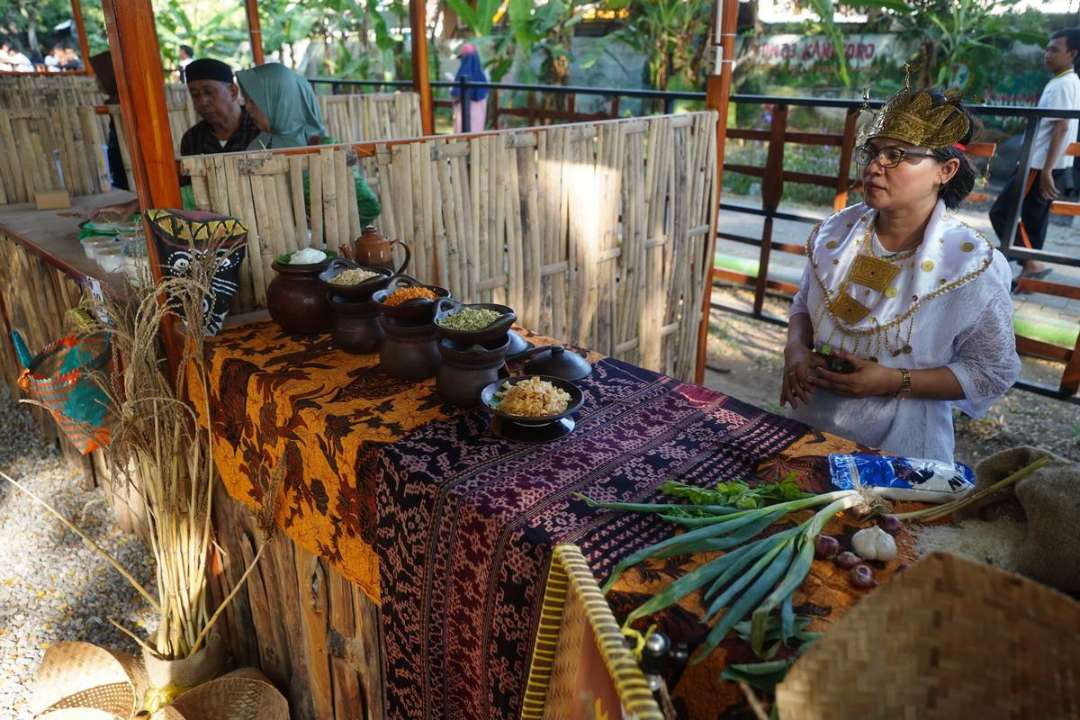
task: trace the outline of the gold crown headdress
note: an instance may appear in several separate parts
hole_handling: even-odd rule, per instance
[[[960,141],[969,131],[969,120],[966,114],[960,107],[960,92],[953,90],[944,91],[944,102],[936,103],[929,89],[913,91],[907,82],[904,88],[893,96],[875,116],[867,129],[863,134],[864,140],[876,137],[884,137],[903,141],[914,145],[935,150],[949,147]]]

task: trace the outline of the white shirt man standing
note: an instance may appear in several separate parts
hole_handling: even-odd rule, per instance
[[[1077,137],[1079,121],[1074,118],[1043,118],[1033,141],[1029,175],[1036,175],[1023,201],[1021,217],[1033,249],[1042,249],[1049,222],[1050,205],[1060,194],[1058,185],[1072,164],[1072,158],[1064,153],[1071,141]],[[1038,108],[1080,110],[1080,79],[1074,69],[1080,59],[1080,28],[1070,28],[1053,34],[1044,51],[1044,64],[1054,77],[1044,87],[1038,104]],[[996,200],[990,211],[990,218],[997,234],[1004,244],[1011,201],[1017,182],[1027,182],[1014,174]],[[1038,279],[1046,276],[1051,270],[1029,259],[1023,263],[1022,276]]]

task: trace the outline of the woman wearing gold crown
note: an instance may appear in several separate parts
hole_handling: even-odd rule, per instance
[[[861,168],[865,201],[832,215],[812,233],[807,243],[808,263],[791,309],[781,399],[802,422],[904,456],[952,461],[954,446],[952,405],[978,418],[1018,379],[1019,367],[1012,326],[1011,275],[1005,258],[986,239],[950,213],[974,187],[975,171],[962,151],[972,132],[971,118],[956,98],[936,91],[905,89],[892,98],[875,118],[855,156]]]

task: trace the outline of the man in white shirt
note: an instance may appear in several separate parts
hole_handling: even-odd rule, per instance
[[[1029,177],[1035,176],[1023,201],[1021,217],[1033,249],[1041,249],[1045,241],[1049,218],[1050,205],[1059,195],[1058,183],[1062,181],[1073,160],[1064,152],[1070,142],[1077,137],[1078,119],[1042,118],[1032,145]],[[1045,49],[1044,64],[1054,77],[1044,87],[1038,103],[1039,108],[1080,110],[1080,79],[1074,69],[1080,59],[1080,28],[1071,28],[1054,33]],[[1025,182],[1014,174],[996,200],[990,211],[990,219],[999,238],[1004,243],[1006,238],[1008,217],[1016,182]],[[1046,276],[1051,270],[1032,260],[1023,262],[1022,276],[1038,279]]]
[[[28,57],[7,41],[3,41],[0,45],[0,69],[18,72],[33,72],[34,68]]]

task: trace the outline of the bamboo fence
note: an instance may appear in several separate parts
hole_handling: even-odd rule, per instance
[[[110,187],[103,151],[105,139],[93,106],[65,106],[46,109],[22,110],[0,110],[0,205],[31,202],[35,192],[66,189],[73,195],[85,195],[106,192]]]
[[[353,143],[417,137],[422,136],[419,95],[414,92],[397,92],[342,95],[319,95],[318,101],[328,135],[339,142]]]
[[[404,240],[414,252],[410,275],[450,288],[456,296],[471,302],[501,302],[515,308],[522,323],[532,329],[681,378],[692,378],[708,263],[704,257],[715,178],[715,116],[705,113],[514,130],[468,137],[426,138],[373,145],[375,155],[358,160],[365,176],[382,201],[381,229],[387,237]],[[191,177],[197,208],[238,216],[249,228],[248,251],[235,312],[265,307],[266,287],[275,275],[269,265],[277,255],[311,245],[335,250],[359,234],[359,220],[352,177],[358,163],[353,147],[329,146],[308,154],[243,153],[183,158],[182,172]],[[305,204],[304,174],[309,178],[310,200]]]
[[[66,75],[58,73],[54,75],[14,76],[0,76],[0,110],[53,108],[71,105],[79,106],[100,104],[104,98],[95,79],[84,75]]]

